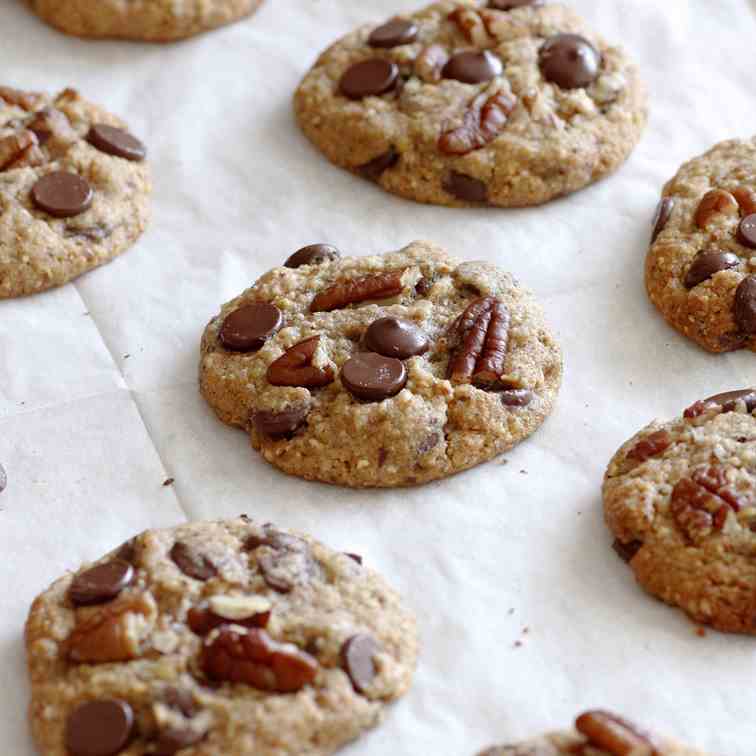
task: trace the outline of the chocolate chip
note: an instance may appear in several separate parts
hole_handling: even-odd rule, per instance
[[[295,269],[307,265],[317,265],[340,258],[341,254],[335,246],[329,244],[319,243],[303,247],[291,255],[284,263],[284,267]]]
[[[539,62],[542,74],[546,80],[566,89],[585,87],[591,84],[598,76],[601,63],[601,55],[589,41],[580,35],[572,34],[558,34],[549,38],[542,46],[539,53]]]
[[[701,253],[695,258],[688,271],[685,277],[684,284],[686,288],[690,289],[707,280],[720,271],[729,269],[738,266],[740,262],[738,256],[730,252],[716,251],[708,251]]]
[[[675,202],[673,198],[667,197],[663,197],[658,204],[656,210],[652,224],[653,229],[651,241],[654,242],[660,233],[664,230],[673,210]]]
[[[70,599],[75,605],[82,606],[99,604],[112,600],[134,580],[134,569],[128,562],[121,559],[114,559],[108,562],[95,566],[76,576],[70,586],[68,594]]]
[[[368,39],[368,44],[373,47],[380,48],[392,48],[398,46],[412,43],[416,39],[418,32],[418,27],[411,21],[399,18],[395,18],[380,26],[373,30]]]
[[[203,582],[217,575],[217,569],[214,563],[206,556],[202,554],[194,547],[184,542],[176,542],[172,548],[170,554],[171,558],[181,571],[187,576]]]
[[[369,180],[377,181],[384,172],[395,165],[398,162],[400,155],[392,146],[389,150],[357,168],[360,175]]]
[[[360,634],[352,637],[344,643],[341,650],[342,664],[350,679],[355,690],[359,693],[364,695],[371,685],[377,673],[373,657],[381,650],[379,646],[372,636],[365,634]]]
[[[307,583],[318,570],[318,566],[313,558],[309,544],[305,540],[272,530],[266,537],[263,545],[270,546],[273,550],[260,555],[257,560],[258,566],[267,585],[278,592],[283,593],[289,593],[298,585]]]
[[[739,225],[737,235],[738,241],[751,249],[756,249],[756,214],[750,214],[743,218]]]
[[[286,408],[278,411],[268,410],[261,410],[254,413],[252,421],[259,432],[270,436],[280,436],[292,433],[303,424],[309,413],[310,407],[307,403]]]
[[[426,296],[432,287],[432,281],[425,277],[420,278],[415,286],[415,291],[416,295],[421,296]]]
[[[499,10],[506,11],[521,7],[532,6],[540,6],[544,4],[544,0],[489,0],[489,7]]]
[[[83,704],[73,711],[68,717],[66,725],[65,740],[66,748],[72,756],[114,756],[124,749],[131,739],[134,723],[134,714],[129,704],[124,701],[114,700],[93,701]]]
[[[748,388],[744,389],[721,393],[715,395],[703,400],[704,405],[718,405],[722,407],[723,412],[731,412],[735,410],[738,401],[744,402],[746,409],[750,412],[756,409],[756,388]]]
[[[393,62],[379,58],[374,58],[354,64],[345,72],[340,81],[340,91],[347,97],[355,100],[374,95],[381,95],[393,89],[396,85],[399,75],[399,69]]]
[[[512,389],[501,392],[500,399],[503,405],[507,407],[523,407],[529,405],[534,398],[534,395],[532,391],[528,389]]]
[[[345,555],[356,562],[360,565],[364,564],[363,563],[363,558],[361,555],[354,553],[345,553]]]
[[[750,335],[756,334],[756,276],[752,275],[744,279],[737,288],[734,303],[734,317],[740,331],[745,334]]]
[[[615,551],[622,560],[629,563],[634,557],[643,545],[642,541],[635,540],[625,543],[616,538],[612,545],[613,550]]]
[[[91,206],[94,194],[88,182],[79,175],[63,171],[57,171],[41,177],[34,185],[32,189],[32,199],[35,205],[40,209],[55,217],[64,218],[75,216],[84,212]]]
[[[456,80],[466,83],[474,84],[486,82],[500,75],[504,69],[500,59],[488,51],[462,51],[449,58],[442,70],[443,78]]]
[[[399,359],[406,359],[412,356],[423,354],[429,349],[429,340],[424,331],[410,321],[394,317],[383,317],[373,322],[368,328],[365,335],[365,344],[368,349],[378,354]]]
[[[444,182],[443,188],[446,192],[459,199],[467,202],[480,203],[486,203],[488,200],[488,187],[484,182],[476,178],[471,177],[453,170]]]
[[[263,302],[256,302],[238,308],[226,317],[219,332],[219,338],[223,346],[231,350],[241,352],[251,352],[259,350],[268,338],[275,334],[283,326],[283,316],[280,310],[272,304]]]
[[[142,142],[126,131],[106,124],[95,124],[90,129],[86,139],[96,148],[105,153],[132,161],[142,161],[146,156],[146,148]]]
[[[393,396],[400,392],[406,383],[407,379],[407,372],[405,366],[400,360],[369,352],[358,354],[350,358],[344,365],[341,372],[341,380],[346,389],[357,398],[372,401],[380,401]]]

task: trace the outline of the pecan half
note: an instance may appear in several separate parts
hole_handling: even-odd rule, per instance
[[[468,306],[456,325],[456,331],[459,346],[449,362],[448,375],[452,382],[458,384],[472,383],[482,387],[491,387],[496,383],[503,372],[507,349],[510,315],[505,304],[491,296],[477,299]]]
[[[736,512],[752,504],[752,497],[747,494],[739,493],[727,478],[730,468],[718,465],[697,468],[688,478],[683,478],[675,486],[670,497],[670,512],[681,531],[692,541],[697,541],[723,529],[729,510]]]
[[[403,289],[402,279],[405,269],[401,269],[365,277],[360,279],[340,282],[317,294],[310,306],[310,312],[330,311],[368,300],[375,300],[384,299],[395,296],[401,293]]]
[[[576,729],[587,738],[590,744],[606,751],[613,756],[660,756],[658,749],[651,736],[644,732],[628,721],[616,715],[606,711],[595,710],[586,712],[578,717],[576,721]]]
[[[516,99],[513,95],[500,91],[489,97],[484,93],[473,100],[464,114],[462,125],[442,133],[438,141],[438,146],[441,151],[447,154],[465,154],[483,147],[498,137],[505,128],[508,118],[516,104]]]
[[[68,658],[72,661],[83,663],[101,663],[133,660],[139,656],[142,643],[153,627],[157,612],[157,608],[154,600],[149,594],[140,594],[136,596],[131,595],[94,610],[80,610],[81,618],[65,643]]]
[[[449,58],[449,54],[444,47],[439,44],[433,44],[424,48],[419,54],[415,60],[414,65],[414,74],[426,83],[438,83],[441,79],[441,72]]]
[[[732,193],[739,205],[742,215],[746,216],[752,214],[756,213],[756,194],[750,188],[743,186],[733,189]]]
[[[720,189],[714,189],[709,191],[703,196],[697,209],[694,218],[696,225],[704,230],[714,217],[719,214],[734,215],[739,214],[739,206],[737,201],[731,193]]]
[[[288,386],[312,388],[322,387],[334,381],[334,371],[329,365],[324,368],[313,365],[312,362],[321,337],[317,335],[294,345],[270,365],[267,372],[267,379],[270,384],[276,386]]]
[[[469,42],[476,47],[487,47],[490,41],[489,35],[483,20],[478,12],[472,9],[463,7],[459,7],[449,14],[448,19],[454,23]]]
[[[33,132],[28,130],[24,130],[4,137],[0,140],[0,171],[5,170],[13,166],[23,155],[25,151],[31,147],[36,145],[37,139]]]
[[[653,457],[664,452],[672,444],[672,439],[668,432],[664,430],[659,430],[641,439],[627,454],[627,459],[635,460],[639,462],[644,462]]]
[[[0,98],[9,104],[18,106],[25,110],[29,111],[33,110],[44,101],[43,95],[33,92],[27,92],[13,88],[4,86],[0,86]]]
[[[315,679],[318,669],[317,660],[292,644],[275,642],[263,629],[244,629],[231,625],[225,625],[213,631],[205,640],[202,653],[202,667],[206,675],[212,680],[243,683],[260,690],[284,693],[296,692]]]

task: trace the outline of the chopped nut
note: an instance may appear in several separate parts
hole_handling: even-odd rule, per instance
[[[247,627],[254,627],[263,628],[267,626],[271,612],[271,602],[261,596],[232,596],[218,595],[210,598],[207,603],[190,609],[187,615],[187,624],[194,633],[201,636],[206,635],[212,630],[219,626],[230,622]]]
[[[695,213],[695,223],[700,228],[705,229],[714,217],[719,214],[731,215],[735,215],[739,214],[739,206],[734,196],[729,192],[719,189],[715,189],[707,192],[703,197]]]
[[[368,300],[379,300],[395,296],[401,293],[403,289],[402,277],[406,270],[402,269],[374,275],[350,281],[345,281],[334,285],[316,295],[310,307],[311,312],[331,311]]]
[[[450,13],[448,17],[450,21],[454,22],[460,31],[471,44],[477,47],[487,47],[491,41],[485,25],[479,13],[472,9],[463,7],[460,7]]]
[[[27,111],[31,111],[44,102],[44,98],[41,94],[33,92],[27,92],[9,87],[4,86],[0,86],[0,98],[9,104],[18,106]]]
[[[36,144],[37,140],[33,132],[27,130],[23,130],[0,139],[0,171],[8,169],[21,158],[26,150]]]
[[[438,44],[432,44],[422,50],[416,59],[414,65],[414,74],[423,81],[427,83],[438,83],[441,79],[441,72],[444,66],[449,59],[449,55],[445,48]]]
[[[627,459],[635,460],[642,463],[653,457],[662,453],[672,444],[672,439],[668,432],[664,430],[659,430],[639,440],[636,444],[627,454]]]
[[[625,719],[606,711],[589,711],[579,716],[576,721],[576,729],[588,739],[590,745],[606,750],[612,756],[658,756],[657,746],[650,736]]]
[[[69,142],[77,140],[77,136],[65,114],[55,108],[47,107],[42,110],[37,112],[32,120],[26,127],[36,134],[39,143],[43,145],[53,137],[58,140]]]
[[[446,154],[465,154],[483,147],[498,137],[506,126],[508,119],[516,104],[516,97],[501,90],[490,96],[484,93],[473,100],[464,114],[461,126],[445,131],[441,135],[438,142],[439,149]]]
[[[26,167],[36,167],[46,163],[47,159],[41,149],[35,144],[31,144],[19,155],[17,159],[8,166],[8,169],[16,169]]]
[[[312,388],[322,387],[334,381],[334,373],[331,367],[320,368],[313,364],[313,358],[316,352],[320,339],[319,335],[307,339],[294,345],[270,365],[267,372],[267,379],[270,384],[276,386],[288,386]]]
[[[733,189],[732,193],[739,205],[742,215],[746,216],[752,214],[756,213],[756,194],[750,188],[743,186]]]

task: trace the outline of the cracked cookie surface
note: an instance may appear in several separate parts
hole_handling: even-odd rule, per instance
[[[756,351],[756,169],[756,138],[723,142],[683,165],[675,177],[665,185],[655,218],[651,244],[646,261],[646,286],[649,298],[671,325],[709,351],[723,352],[741,349]]]
[[[143,144],[126,131],[122,121],[68,88],[55,97],[0,86],[0,298],[21,296],[58,286],[110,260],[130,247],[146,227],[149,217],[150,177]]]
[[[494,747],[481,752],[478,756],[706,756],[703,752],[650,733],[640,728],[634,723],[608,711],[594,710],[582,714],[577,718],[574,730],[550,733],[521,743]]]
[[[639,583],[652,594],[670,604],[681,608],[694,620],[723,631],[756,634],[756,388],[717,395],[694,403],[676,421],[651,423],[622,446],[608,466],[603,485],[604,514],[609,527],[616,537],[615,549],[628,562]]]
[[[380,722],[388,703],[409,689],[417,655],[416,621],[390,587],[357,556],[335,552],[309,537],[253,522],[244,516],[235,520],[195,523],[170,529],[146,531],[96,562],[58,580],[33,603],[26,627],[26,645],[32,690],[31,725],[40,753],[49,756],[138,756],[179,752],[184,756],[326,756]]]
[[[187,0],[178,4],[172,0],[64,0],[27,0],[33,11],[47,23],[65,33],[81,37],[100,38],[115,38],[157,42],[170,42],[199,34],[239,20],[255,11],[263,0]]]
[[[200,390],[222,421],[249,431],[253,445],[270,463],[288,473],[309,479],[357,487],[386,487],[424,483],[479,464],[507,450],[535,431],[551,411],[562,379],[561,354],[530,292],[517,284],[511,275],[486,262],[460,262],[431,242],[414,242],[400,251],[368,257],[327,257],[309,265],[273,268],[239,297],[227,303],[209,324],[201,341]]]
[[[617,169],[638,142],[646,120],[646,96],[637,70],[620,48],[612,46],[593,33],[573,11],[560,4],[519,3],[512,10],[500,10],[477,0],[446,0],[385,23],[363,26],[340,40],[323,53],[301,83],[295,95],[295,111],[303,132],[332,162],[377,182],[386,190],[420,202],[459,206],[486,204],[502,206],[531,206],[577,190]]]

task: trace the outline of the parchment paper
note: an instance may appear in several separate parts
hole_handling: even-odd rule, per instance
[[[0,460],[8,472],[8,487],[0,499],[0,753],[33,756],[25,715],[28,697],[21,630],[30,602],[53,578],[114,546],[142,528],[244,513],[309,531],[336,548],[359,552],[405,594],[420,619],[424,647],[412,692],[390,711],[386,724],[343,752],[351,756],[471,756],[478,748],[568,725],[581,708],[609,707],[722,756],[752,756],[756,750],[753,680],[756,675],[756,640],[708,632],[702,638],[682,615],[643,594],[613,551],[601,516],[600,483],[606,463],[619,444],[654,417],[670,417],[701,396],[753,382],[754,354],[710,356],[671,331],[648,303],[642,285],[642,265],[659,188],[683,161],[723,139],[754,131],[753,63],[754,5],[741,0],[570,0],[607,38],[623,43],[640,62],[652,96],[652,115],[644,139],[625,167],[603,183],[545,207],[519,211],[445,209],[404,202],[331,166],[304,140],[294,124],[290,102],[295,85],[321,49],[354,26],[414,8],[422,0],[269,0],[254,18],[212,34],[170,46],[84,41],[62,36],[37,21],[18,0],[2,0],[0,64],[4,84],[54,91],[70,85],[124,117],[148,145],[155,178],[154,221],[142,241],[116,261],[57,291],[0,304]],[[414,491],[353,492],[287,478],[259,460],[242,433],[220,425],[197,394],[196,375],[200,332],[222,304],[306,242],[330,241],[351,255],[393,250],[416,238],[436,239],[462,258],[495,260],[537,292],[564,347],[567,372],[558,408],[540,432],[501,461]]]

